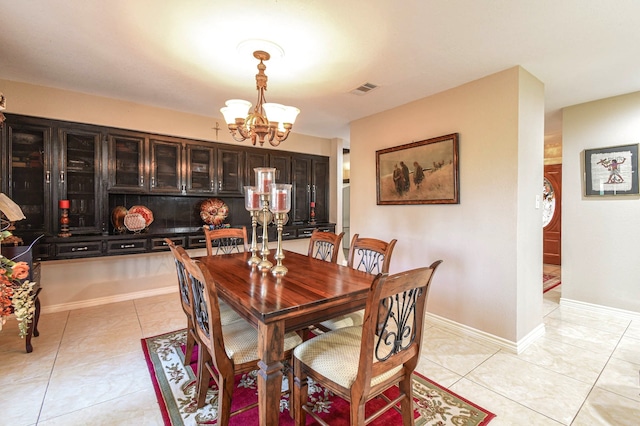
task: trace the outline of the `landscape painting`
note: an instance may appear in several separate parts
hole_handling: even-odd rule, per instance
[[[377,205],[394,204],[459,204],[458,133],[456,133],[376,151],[377,197]]]

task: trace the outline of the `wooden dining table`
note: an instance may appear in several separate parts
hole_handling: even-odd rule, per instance
[[[270,271],[261,271],[247,264],[252,253],[238,253],[234,254],[196,257],[210,272],[215,282],[219,296],[244,318],[258,329],[258,353],[259,357],[258,386],[259,416],[260,425],[269,426],[278,424],[283,372],[284,335],[288,332],[302,330],[311,325],[364,308],[369,289],[374,277],[369,274],[344,266],[319,260],[308,256],[285,250],[283,264],[289,269],[285,276],[273,276]]]

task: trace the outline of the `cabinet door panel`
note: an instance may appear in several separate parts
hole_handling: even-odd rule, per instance
[[[109,135],[109,150],[110,154],[109,169],[109,189],[131,192],[140,192],[145,191],[148,187],[148,180],[145,175],[144,150],[144,144],[145,140],[144,136],[113,135]]]
[[[311,192],[311,159],[306,157],[294,157],[292,161],[293,177],[293,187],[292,211],[293,223],[305,223],[309,221],[309,207]]]
[[[218,182],[217,193],[221,195],[238,195],[242,194],[243,188],[243,151],[236,149],[219,148],[217,151],[217,178]]]
[[[214,171],[215,159],[215,152],[214,148],[207,147],[189,144],[186,148],[187,185],[186,190],[190,193],[214,193],[216,188]]]
[[[80,234],[98,233],[102,232],[103,222],[101,212],[101,133],[70,129],[59,129],[59,139],[61,147],[60,176],[58,198],[70,200],[69,219],[69,224],[72,234]],[[59,220],[59,213],[56,208],[55,221]]]
[[[13,120],[9,118],[7,122],[8,150],[8,180],[9,196],[22,210],[26,218],[15,223],[15,227],[18,234],[24,231],[42,234],[50,230],[52,225],[51,214],[51,209],[45,206],[51,206],[52,192],[52,145],[51,141],[52,131],[51,127],[24,123],[19,120]]]
[[[245,179],[247,186],[255,186],[255,173],[254,168],[264,167],[268,167],[268,154],[263,151],[261,152],[248,152],[246,155],[246,166]]]
[[[150,144],[151,163],[150,168],[151,175],[150,192],[169,193],[181,193],[183,183],[182,174],[182,145],[178,142],[170,142],[151,139]]]
[[[330,170],[329,161],[324,159],[315,159],[313,165],[312,200],[315,204],[314,210],[315,214],[315,221],[321,223],[329,221],[329,176]]]
[[[285,155],[269,154],[269,166],[276,168],[276,183],[286,183],[284,184],[292,183],[291,176],[291,155]]]

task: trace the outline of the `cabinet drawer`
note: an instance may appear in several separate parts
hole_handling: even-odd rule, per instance
[[[206,239],[204,235],[203,233],[203,235],[189,236],[188,243],[188,248],[202,248],[206,247]]]
[[[151,241],[151,250],[154,251],[169,250],[168,246],[164,239],[165,238],[153,238]],[[173,237],[169,239],[177,246],[185,246],[185,237]]]
[[[108,241],[107,252],[111,254],[126,253],[141,253],[146,252],[147,246],[147,239],[129,239],[131,240]]]
[[[307,228],[299,228],[297,231],[297,237],[300,238],[309,238],[312,236],[311,235],[316,228],[314,227],[311,227]]]
[[[97,256],[102,254],[102,241],[93,241],[89,242],[60,243],[56,244],[56,256],[60,258],[85,257],[92,256]]]
[[[296,228],[292,227],[284,227],[282,233],[282,238],[283,240],[296,239],[297,237],[297,233]],[[276,229],[276,234],[274,240],[275,241],[277,241],[277,231]]]

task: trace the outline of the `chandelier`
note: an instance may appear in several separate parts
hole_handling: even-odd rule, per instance
[[[249,112],[252,104],[246,100],[234,99],[226,101],[226,107],[220,108],[222,113],[234,140],[241,142],[250,138],[254,146],[258,141],[262,147],[266,139],[273,146],[278,146],[282,141],[286,140],[300,110],[294,107],[273,103],[266,103],[265,92],[267,88],[267,77],[264,72],[266,68],[263,61],[270,60],[270,54],[264,51],[258,50],[253,53],[254,57],[260,61],[257,67],[259,72],[256,76],[256,87],[258,91],[258,99],[253,111]]]

